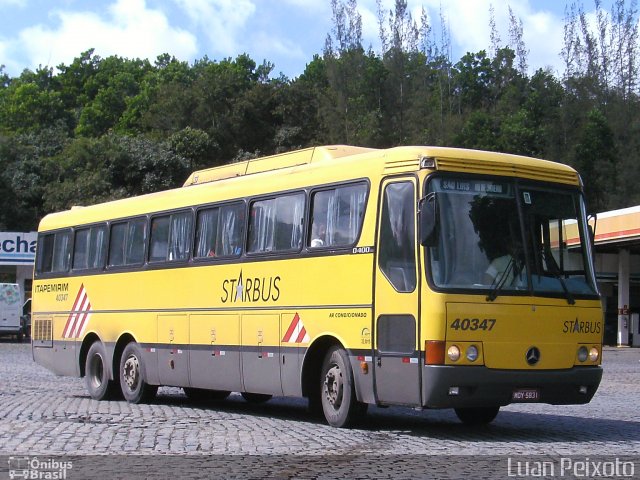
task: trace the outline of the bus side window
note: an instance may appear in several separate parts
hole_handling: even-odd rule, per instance
[[[52,272],[65,272],[69,270],[71,258],[71,237],[72,239],[71,231],[57,232],[55,236],[53,258]]]
[[[120,223],[112,225],[109,248],[109,266],[117,266],[124,265],[124,257],[125,241],[128,223]]]
[[[127,265],[140,264],[144,262],[144,249],[146,241],[146,219],[142,218],[143,219],[135,219],[130,221],[129,224],[125,262]]]
[[[199,258],[216,257],[216,242],[218,223],[219,207],[201,210],[198,212],[197,219],[195,258]]]
[[[414,211],[415,199],[414,188],[411,182],[391,183],[385,187],[380,222],[380,228],[379,265],[384,274],[398,292],[412,292],[416,286],[415,245],[415,215]]]
[[[140,218],[124,222],[113,224],[111,230],[111,234],[109,250],[109,266],[116,266],[142,264],[144,257],[144,248],[146,240],[146,218]]]
[[[47,234],[39,236],[38,245],[38,268],[37,266],[38,273],[47,273],[52,271],[54,246],[55,234]]]
[[[357,184],[315,192],[312,197],[312,209],[311,232],[308,242],[309,248],[316,248],[334,246],[349,246],[354,244],[359,236],[364,215],[367,188],[366,184]]]
[[[106,225],[100,225],[76,230],[74,244],[73,264],[72,266],[73,270],[93,269],[102,268],[104,264],[106,241]]]
[[[88,269],[88,256],[90,236],[90,229],[88,228],[76,230],[75,234],[73,262],[72,266],[73,270]]]
[[[165,261],[167,258],[169,242],[169,231],[170,215],[153,218],[151,222],[150,247],[149,261],[153,262],[156,261]]]
[[[236,203],[238,204],[226,205],[220,208],[220,212],[218,234],[216,242],[216,250],[220,252],[220,256],[237,256],[241,254],[243,249],[245,218],[245,207],[243,203]]]
[[[92,269],[103,268],[105,263],[106,250],[107,230],[106,225],[99,225],[91,228],[89,243],[88,260],[87,267]]]
[[[193,222],[191,212],[182,212],[171,215],[171,219],[169,245],[169,261],[176,261],[185,260],[189,258],[191,242],[190,243],[191,236],[192,224]]]
[[[233,257],[241,254],[244,235],[244,203],[236,203],[218,207],[208,208],[198,212],[196,234],[195,258],[208,258]]]
[[[249,252],[258,253],[299,250],[302,244],[302,230],[304,215],[305,194],[285,195],[270,199],[256,201],[251,204],[249,235]]]

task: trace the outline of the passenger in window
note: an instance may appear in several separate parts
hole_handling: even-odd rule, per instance
[[[316,248],[321,247],[325,245],[326,235],[326,225],[322,222],[314,222],[313,226],[312,239],[310,243],[310,248]]]
[[[162,261],[167,259],[168,249],[169,225],[168,217],[166,218],[158,218],[152,222],[151,245],[151,252],[150,259],[153,261]]]

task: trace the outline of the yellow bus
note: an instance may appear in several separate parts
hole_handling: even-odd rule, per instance
[[[263,402],[274,396],[308,397],[310,409],[323,414],[330,426],[345,427],[365,413],[367,405],[404,405],[416,408],[453,408],[463,423],[491,423],[501,407],[518,401],[584,405],[593,397],[601,378],[602,310],[595,278],[581,179],[573,168],[543,160],[504,154],[440,147],[406,147],[375,149],[327,145],[194,172],[181,188],[47,215],[40,223],[33,289],[33,358],[56,374],[84,377],[89,394],[98,401],[120,395],[132,403],[151,401],[159,386],[181,386],[189,399],[220,400],[237,391],[249,402]]]

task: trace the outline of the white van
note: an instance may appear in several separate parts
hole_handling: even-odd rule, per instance
[[[23,305],[21,292],[18,284],[0,283],[0,335],[15,335],[20,342],[23,338],[25,330],[23,323],[22,314]]]

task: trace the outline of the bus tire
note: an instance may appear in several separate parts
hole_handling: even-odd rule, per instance
[[[203,389],[199,388],[183,387],[183,390],[188,399],[195,402],[201,402],[218,401],[226,399],[230,395],[231,391],[223,391]]]
[[[272,395],[246,392],[241,392],[242,397],[249,403],[257,404],[262,403],[269,401],[272,397]]]
[[[500,409],[499,405],[494,407],[477,407],[455,408],[455,412],[460,421],[467,425],[482,425],[491,423],[496,417]]]
[[[155,397],[158,387],[157,385],[149,385],[146,380],[146,371],[144,367],[144,362],[141,350],[137,343],[131,342],[125,346],[120,361],[120,370],[119,374],[122,393],[127,402],[136,404],[147,403]]]
[[[350,365],[347,352],[342,348],[335,346],[328,351],[323,362],[320,381],[320,389],[322,409],[326,420],[329,425],[340,428],[352,425],[356,418],[366,411],[366,405],[357,401],[353,375]]]
[[[85,382],[88,392],[93,399],[98,400],[107,400],[114,396],[114,391],[117,387],[116,383],[110,380],[107,367],[108,363],[106,350],[102,342],[96,340],[90,347],[88,351],[85,363]]]

